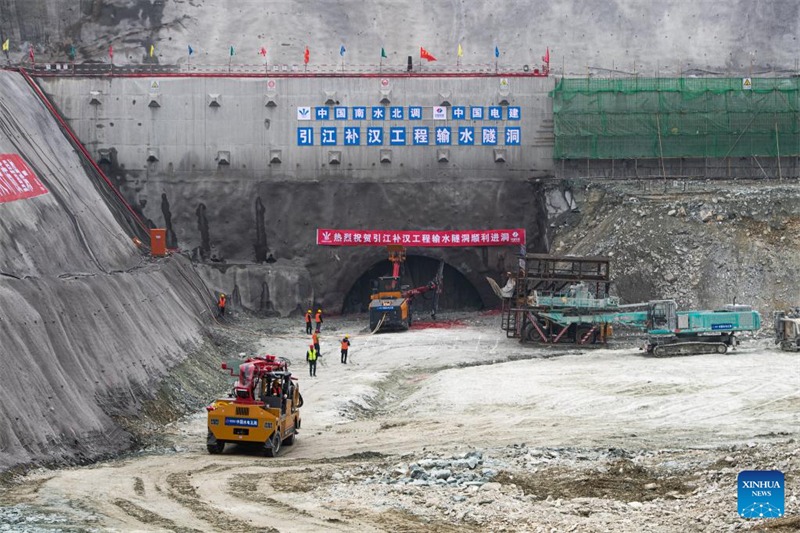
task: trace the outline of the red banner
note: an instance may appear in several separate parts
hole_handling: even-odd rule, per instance
[[[454,247],[477,246],[497,246],[520,245],[525,244],[525,229],[475,230],[417,231],[357,230],[317,229],[317,244],[333,246],[377,246],[398,245],[418,247]]]
[[[48,192],[46,188],[34,174],[23,159],[18,154],[0,154],[0,203],[2,203],[39,196]]]

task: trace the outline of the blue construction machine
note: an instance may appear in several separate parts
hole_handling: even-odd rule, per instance
[[[605,344],[613,332],[613,327],[617,325],[629,326],[647,333],[646,352],[655,356],[690,355],[708,353],[724,353],[737,344],[736,333],[759,330],[762,321],[758,312],[746,305],[731,305],[715,310],[699,310],[679,311],[674,300],[657,300],[634,304],[620,305],[618,298],[609,295],[610,281],[610,257],[559,257],[527,253],[525,265],[513,280],[513,296],[505,299],[502,326],[510,337],[517,337],[523,342],[534,342],[547,345],[566,344]]]

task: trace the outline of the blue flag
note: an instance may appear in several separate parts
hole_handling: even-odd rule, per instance
[[[190,44],[189,46],[188,44],[188,55],[192,55],[194,51]]]
[[[494,53],[495,57],[498,58],[499,58],[500,53],[498,48],[499,47],[495,46]]]
[[[346,50],[344,45],[341,45],[339,55],[343,57],[346,51]]]

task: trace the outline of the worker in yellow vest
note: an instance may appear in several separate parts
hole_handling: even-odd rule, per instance
[[[313,345],[309,345],[306,356],[306,359],[309,365],[309,373],[310,377],[316,377],[316,371],[317,353]]]

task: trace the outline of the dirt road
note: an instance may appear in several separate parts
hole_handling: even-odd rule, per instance
[[[800,433],[800,366],[796,355],[773,351],[766,341],[753,341],[731,354],[658,359],[645,357],[634,348],[548,352],[506,339],[493,316],[466,315],[452,328],[424,328],[396,334],[365,335],[360,321],[331,319],[322,333],[322,362],[315,378],[308,378],[303,358],[306,341],[294,323],[281,323],[282,333],[261,339],[262,351],[291,358],[304,397],[303,428],[296,444],[274,460],[227,448],[222,456],[206,454],[204,411],[168,428],[171,445],[88,467],[33,472],[0,494],[4,506],[0,518],[28,517],[27,530],[206,531],[628,531],[705,531],[756,526],[736,517],[736,472],[746,469],[779,468],[787,475],[787,517],[774,524],[791,527],[791,513],[798,514],[796,477],[800,468],[794,440]],[[338,340],[347,332],[353,341],[349,365],[339,363]]]

